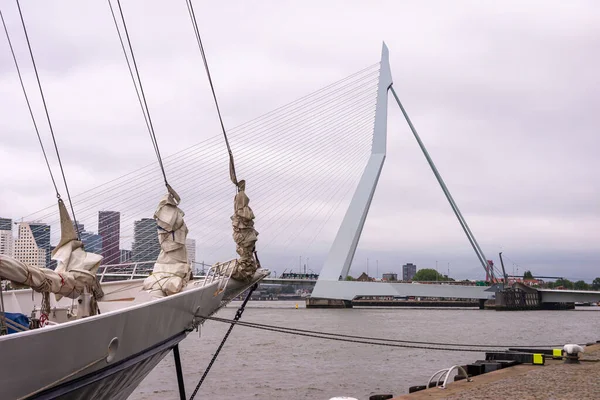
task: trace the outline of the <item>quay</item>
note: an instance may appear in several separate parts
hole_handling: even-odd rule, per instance
[[[392,400],[428,400],[439,399],[456,400],[461,399],[478,400],[489,399],[491,394],[497,398],[532,399],[597,399],[600,393],[600,362],[582,361],[578,364],[569,364],[561,360],[545,359],[545,365],[530,365],[522,364],[487,373],[473,377],[471,382],[461,380],[451,383],[444,389],[434,387],[427,389],[393,398]],[[585,346],[585,352],[579,355],[581,360],[595,360],[600,359],[600,343]],[[439,368],[445,366],[435,366],[430,373]]]
[[[451,308],[480,308],[480,301],[442,300],[383,300],[375,299],[371,300],[363,299],[356,299],[351,302],[352,308],[361,307],[370,307],[374,308],[381,307],[407,307],[411,308],[414,307]]]

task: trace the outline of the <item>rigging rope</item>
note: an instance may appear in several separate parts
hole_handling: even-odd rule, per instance
[[[232,323],[229,328],[207,367],[202,376],[195,389],[190,397],[190,400],[194,399],[201,386],[203,382],[207,376],[214,363],[230,334],[233,328],[240,319],[251,296],[251,295],[257,287],[258,285],[256,282],[250,289],[245,299],[242,304],[238,309]]]
[[[66,178],[55,136],[49,113],[38,72],[28,34],[21,9],[19,0],[16,1],[16,2],[21,22],[25,36],[28,48],[37,82],[46,116],[49,128],[53,142],[66,191],[74,221],[77,221]],[[75,230],[76,230],[78,239],[81,239],[78,225],[75,222]],[[60,201],[60,195],[57,189],[57,196]]]
[[[125,35],[131,55],[132,60],[137,79],[138,81],[139,89],[145,110],[145,118],[147,115],[147,123],[149,128],[149,132],[163,177],[166,186],[170,187],[168,183],[161,155],[150,114],[137,64],[134,53],[124,16],[121,5],[120,0],[117,0],[117,3],[121,20],[123,25]],[[111,9],[111,12],[113,12],[112,6],[109,0],[109,5]],[[115,24],[120,37],[119,29],[117,24]],[[125,50],[123,48],[126,59],[127,57]],[[135,85],[135,79],[134,81],[134,87]]]
[[[215,105],[219,119],[229,156],[230,179],[237,188],[238,186],[238,182],[236,174],[233,154],[230,146],[219,106],[209,68],[196,19],[194,10],[192,0],[186,0],[188,10],[197,41],[209,82]]]

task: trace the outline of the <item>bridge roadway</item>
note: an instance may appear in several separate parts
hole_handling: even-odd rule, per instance
[[[368,296],[415,297],[432,297],[488,300],[495,298],[495,294],[498,288],[494,286],[468,286],[457,284],[425,284],[386,282],[331,281],[319,279],[311,296],[313,298],[350,301],[358,297]],[[541,295],[540,302],[548,303],[600,302],[600,291],[536,289]]]
[[[328,298],[347,300],[352,300],[360,296],[425,297],[436,297],[485,300],[495,298],[496,286],[476,286],[475,283],[467,285],[455,281],[447,282],[405,283],[374,281],[376,282],[342,281],[323,281],[333,291],[329,292]],[[541,303],[551,303],[600,302],[600,292],[596,291],[541,289],[536,289],[541,295]],[[314,286],[318,280],[310,279],[276,278],[265,278],[261,283],[268,284],[297,285],[307,285]]]

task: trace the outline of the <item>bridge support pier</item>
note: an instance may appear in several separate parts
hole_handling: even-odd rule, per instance
[[[336,299],[318,298],[314,298],[310,297],[306,299],[306,308],[353,308],[351,300]]]

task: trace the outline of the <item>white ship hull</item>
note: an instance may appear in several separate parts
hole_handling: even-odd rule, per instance
[[[38,329],[0,337],[0,387],[2,399],[49,399],[53,398],[70,399],[127,399],[144,378],[176,344],[183,340],[193,326],[195,315],[211,315],[223,305],[225,300],[229,300],[253,284],[228,279],[224,290],[218,290],[223,281],[216,280],[203,286],[201,282],[190,283],[183,292],[163,298],[139,301],[127,296],[140,293],[141,280],[138,281],[114,282],[103,285],[106,295],[99,305],[102,314]],[[28,292],[31,300],[31,291],[19,291],[19,294],[5,292],[6,310],[11,311],[10,305]],[[257,273],[255,283],[267,274]],[[111,340],[114,348],[107,361]],[[114,338],[119,341],[116,347]]]

